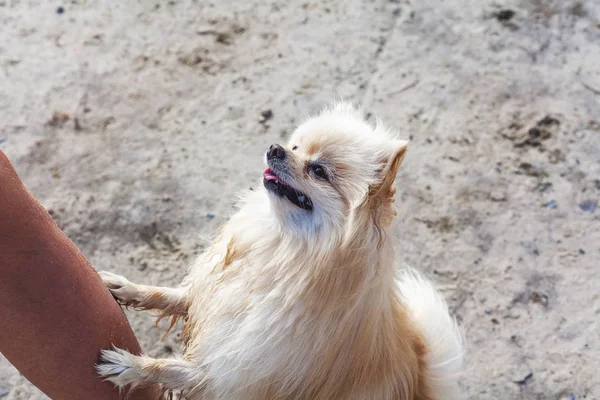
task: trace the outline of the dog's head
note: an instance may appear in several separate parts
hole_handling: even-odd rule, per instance
[[[368,207],[370,211],[381,216],[386,212],[378,208],[391,207],[394,189],[393,182],[406,150],[407,142],[398,139],[378,122],[374,128],[366,122],[362,114],[351,105],[342,103],[324,111],[319,115],[308,120],[297,128],[286,145],[272,144],[266,154],[266,162],[268,166],[263,175],[263,183],[270,196],[272,207],[283,220],[293,224],[295,229],[312,230],[325,227],[331,229],[345,227],[349,217],[360,207]]]

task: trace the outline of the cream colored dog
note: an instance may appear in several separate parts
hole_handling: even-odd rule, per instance
[[[265,156],[268,168],[263,174],[263,189],[244,194],[242,204],[209,248],[197,259],[183,285],[177,288],[150,287],[129,282],[125,277],[102,271],[101,276],[119,302],[139,308],[160,310],[162,316],[185,317],[183,336],[185,348],[182,358],[155,359],[116,349],[104,351],[97,369],[101,376],[120,387],[158,383],[167,391],[178,391],[186,399],[251,400],[291,399],[306,400],[442,400],[459,398],[457,378],[462,366],[462,337],[440,294],[414,270],[397,268],[388,229],[394,215],[394,179],[408,146],[380,124],[372,128],[356,108],[342,102],[297,127],[287,146],[272,145]]]

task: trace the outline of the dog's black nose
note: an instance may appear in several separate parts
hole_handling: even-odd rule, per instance
[[[267,157],[269,160],[276,159],[282,160],[286,158],[286,153],[284,148],[277,144],[272,144],[274,145],[271,145],[267,153]]]

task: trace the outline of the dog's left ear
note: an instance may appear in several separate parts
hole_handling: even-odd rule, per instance
[[[390,225],[393,218],[396,214],[395,208],[393,206],[394,200],[394,196],[396,189],[394,183],[397,172],[403,160],[406,153],[408,142],[403,140],[393,140],[390,147],[382,162],[384,166],[380,173],[380,178],[378,183],[370,187],[367,199],[368,209],[377,213],[376,224],[385,227]]]
[[[382,172],[382,177],[380,187],[380,193],[384,193],[387,194],[393,186],[398,170],[404,159],[408,145],[408,141],[396,139],[392,141],[391,150],[390,155]]]

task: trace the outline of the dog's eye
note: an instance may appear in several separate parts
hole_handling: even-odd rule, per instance
[[[315,175],[320,178],[325,179],[327,178],[325,170],[322,166],[318,165],[312,165],[310,168]]]
[[[294,151],[298,149],[298,146],[296,145],[292,147],[293,152]]]

